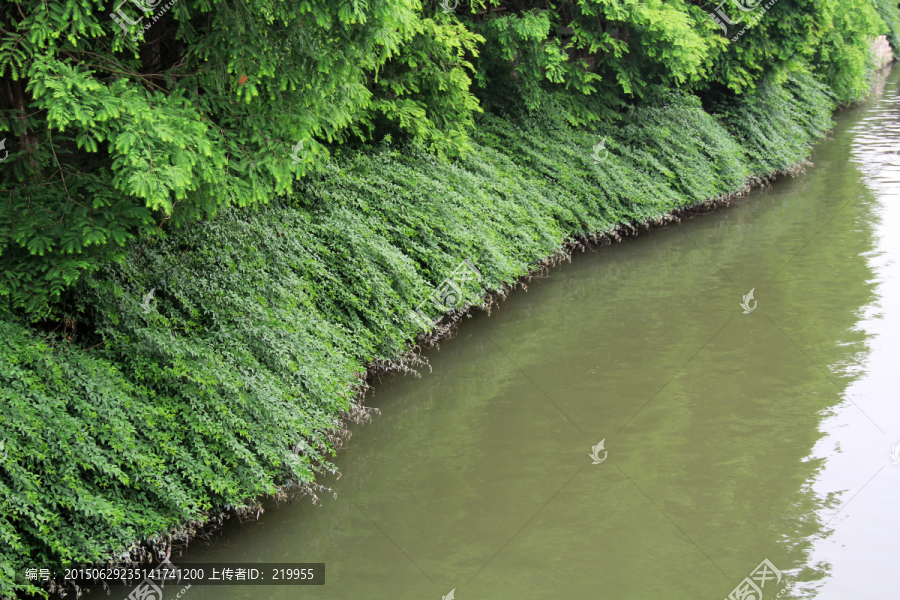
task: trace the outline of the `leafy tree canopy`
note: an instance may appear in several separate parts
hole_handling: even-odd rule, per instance
[[[393,134],[440,155],[465,154],[481,101],[490,106],[506,103],[534,112],[551,99],[575,126],[621,118],[623,105],[641,100],[656,85],[736,95],[809,64],[842,102],[865,94],[870,36],[897,30],[897,10],[871,0],[732,0],[720,8],[734,24],[724,31],[709,16],[717,7],[699,0],[582,0],[576,3],[527,0],[472,0],[449,12],[432,0],[169,0],[17,0],[0,5],[0,130],[10,154],[0,170],[3,201],[0,217],[0,310],[23,310],[37,318],[47,315],[63,290],[104,263],[122,260],[128,240],[148,239],[165,228],[215,213],[224,206],[256,204],[291,192],[294,181],[323,166],[334,145]]]

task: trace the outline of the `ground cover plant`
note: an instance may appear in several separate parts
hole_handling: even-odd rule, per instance
[[[702,110],[697,99],[677,92],[659,97],[655,105],[633,110],[615,136],[608,136],[606,161],[596,165],[590,151],[598,136],[574,129],[550,111],[532,118],[481,117],[467,157],[449,163],[414,148],[375,147],[363,152],[337,152],[323,172],[299,183],[295,200],[277,200],[256,209],[232,207],[214,217],[172,229],[149,245],[131,244],[122,263],[108,263],[64,293],[58,309],[70,325],[49,333],[20,316],[2,321],[0,371],[6,455],[1,482],[7,586],[24,565],[90,561],[111,557],[136,540],[169,531],[222,507],[249,505],[260,495],[313,484],[315,470],[328,469],[339,412],[349,410],[363,364],[396,358],[420,327],[408,315],[464,257],[474,261],[491,289],[513,281],[573,237],[611,230],[742,188],[749,176],[779,161],[785,169],[807,154],[809,143],[829,128],[831,105],[823,87],[804,74],[786,85],[758,91],[780,99],[748,122],[745,152],[721,121]],[[779,125],[789,114],[797,125],[792,130]],[[753,114],[752,101],[737,112]]]
[[[109,6],[96,0],[24,1],[0,5],[0,127],[9,155],[0,165],[0,497],[0,597],[20,591],[47,593],[21,578],[24,568],[122,559],[137,542],[159,541],[225,509],[252,506],[259,496],[298,488],[316,494],[315,473],[330,469],[342,413],[352,409],[367,365],[394,361],[422,329],[409,315],[463,258],[477,265],[489,290],[509,284],[578,236],[596,236],[743,190],[751,182],[793,169],[830,127],[833,108],[865,95],[870,36],[898,31],[897,10],[867,2],[782,0],[736,42],[730,42],[699,2],[594,0],[573,4],[477,1],[449,13],[415,0],[375,0],[365,5],[321,0],[177,2],[163,13],[158,3]]]
[[[577,3],[536,3],[529,0],[475,0],[448,14],[435,2],[415,0],[372,0],[365,3],[324,0],[190,0],[163,6],[160,0],[128,0],[112,6],[107,0],[22,0],[0,4],[0,131],[8,153],[0,177],[6,200],[0,219],[0,306],[43,317],[50,314],[61,293],[81,277],[125,256],[127,243],[152,236],[159,229],[214,215],[222,207],[251,205],[291,193],[293,181],[325,166],[332,149],[353,140],[378,141],[388,134],[444,157],[469,152],[477,114],[507,100],[535,112],[549,95],[571,124],[598,127],[617,121],[625,110],[663,86],[698,94],[735,96],[809,66],[843,103],[865,95],[871,36],[896,30],[897,11],[871,0],[779,0],[734,43],[709,16],[710,7],[698,0],[589,0]],[[302,161],[288,158],[302,141]]]

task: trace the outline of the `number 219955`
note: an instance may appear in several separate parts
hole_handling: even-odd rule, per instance
[[[273,579],[296,580],[313,580],[313,569],[300,568],[302,569],[273,569]]]

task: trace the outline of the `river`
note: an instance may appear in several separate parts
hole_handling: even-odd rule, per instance
[[[763,597],[874,600],[900,598],[900,447],[898,378],[900,317],[900,159],[893,163],[892,147],[900,140],[900,68],[880,80],[867,103],[837,113],[833,135],[812,150],[813,168],[796,177],[784,177],[730,205],[613,245],[585,252],[514,293],[489,315],[479,312],[463,322],[457,336],[426,354],[431,366],[419,378],[397,375],[377,384],[366,403],[382,410],[372,423],[353,427],[353,436],[335,459],[342,476],[322,479],[336,491],[314,507],[307,498],[280,505],[270,501],[258,521],[228,524],[209,544],[193,541],[182,560],[193,562],[325,562],[325,586],[193,586],[182,600],[439,599],[452,592],[455,599],[726,599],[765,559],[781,573],[763,579]],[[752,288],[751,312],[740,305]],[[113,597],[124,599],[127,588],[113,588]]]

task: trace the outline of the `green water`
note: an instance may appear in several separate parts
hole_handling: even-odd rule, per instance
[[[900,329],[900,166],[887,164],[893,144],[900,141],[898,68],[868,104],[838,113],[833,138],[818,145],[811,156],[816,168],[750,194],[736,204],[582,255],[513,293],[500,307],[465,320],[456,337],[426,354],[431,366],[419,378],[396,376],[377,384],[366,403],[382,410],[372,423],[357,427],[336,461],[342,477],[322,480],[338,494],[320,496],[321,502],[268,503],[260,520],[226,526],[209,545],[196,540],[182,561],[325,562],[327,584],[320,587],[191,587],[182,599],[439,599],[454,589],[456,599],[723,599],[766,558],[782,572],[781,583],[766,582],[765,597],[837,599],[898,598],[900,464],[892,464],[891,448],[900,442],[900,409],[896,381],[900,346],[892,343]],[[592,465],[591,447],[605,439],[606,461]],[[756,309],[745,315],[739,303],[752,288]]]

